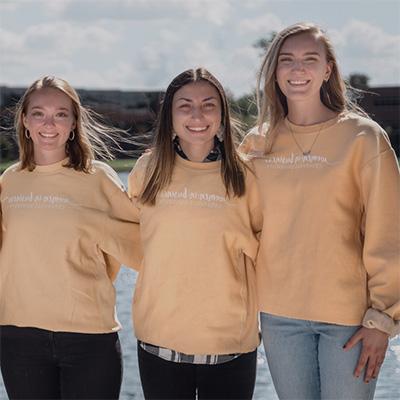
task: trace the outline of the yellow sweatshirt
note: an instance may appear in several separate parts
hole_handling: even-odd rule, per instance
[[[2,223],[2,244],[0,250],[0,325],[13,325],[23,327],[34,327],[55,331],[91,333],[106,333],[120,329],[115,313],[115,292],[112,282],[120,266],[115,261],[133,266],[140,263],[139,231],[136,212],[116,173],[104,163],[94,162],[90,174],[63,167],[65,160],[48,166],[38,166],[31,172],[18,169],[18,164],[12,166],[5,171],[0,180]]]
[[[397,159],[385,133],[375,122],[353,114],[343,114],[327,122],[311,126],[299,126],[292,124],[286,119],[278,126],[278,135],[270,154],[263,156],[265,137],[251,132],[241,146],[241,150],[256,157],[254,162],[259,184],[265,224],[260,240],[259,256],[256,264],[259,307],[261,311],[280,316],[347,325],[360,325],[369,307],[368,317],[378,314],[386,320],[386,326],[383,330],[393,334],[396,321],[400,320],[400,183]],[[304,156],[300,150],[308,150],[312,146],[311,155]]]
[[[133,304],[134,329],[138,339],[151,344],[189,354],[229,354],[253,351],[259,343],[255,289],[255,273],[253,263],[256,257],[258,246],[256,235],[262,225],[261,214],[257,212],[259,198],[253,174],[247,173],[247,183],[246,196],[226,198],[220,171],[220,161],[203,163],[190,162],[177,155],[171,184],[159,194],[155,206],[142,205],[136,201],[140,214],[140,225],[144,256],[137,281]],[[129,192],[134,200],[141,191],[148,155],[144,155],[139,159],[129,177]]]

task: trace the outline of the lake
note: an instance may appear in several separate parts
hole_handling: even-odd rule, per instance
[[[124,369],[124,375],[120,400],[143,400],[137,363],[136,348],[136,341],[133,334],[131,318],[131,304],[134,287],[136,280],[136,272],[123,267],[119,274],[116,284],[117,294],[117,303],[118,317],[124,328],[119,332],[123,351]],[[396,400],[400,399],[400,337],[391,341],[389,347],[379,378],[375,395],[375,399]],[[274,390],[262,346],[260,346],[258,352],[258,365],[256,387],[254,397],[255,400],[278,400],[277,396]],[[2,380],[0,376],[0,399],[7,399]],[[120,174],[122,180],[126,183],[127,173]]]

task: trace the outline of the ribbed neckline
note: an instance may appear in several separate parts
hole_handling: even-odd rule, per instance
[[[296,125],[289,121],[287,117],[284,119],[284,123],[285,127],[289,130],[291,129],[292,130],[294,134],[305,134],[314,133],[328,129],[330,127],[336,123],[342,116],[342,114],[339,114],[333,118],[323,122],[317,124],[309,125]]]
[[[188,160],[183,159],[182,157],[177,154],[176,153],[175,160],[175,161],[177,165],[196,170],[209,170],[220,169],[221,161],[203,162],[195,162]]]
[[[46,165],[36,165],[34,171],[32,172],[43,173],[54,172],[58,170],[61,170],[68,161],[68,157],[60,161],[52,164]]]

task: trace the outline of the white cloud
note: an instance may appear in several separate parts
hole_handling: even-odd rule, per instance
[[[264,35],[268,32],[275,31],[279,31],[283,29],[284,25],[282,21],[279,17],[274,14],[269,13],[259,16],[253,18],[249,18],[241,20],[239,24],[239,31],[244,34],[250,33],[253,34],[255,33],[260,35]]]

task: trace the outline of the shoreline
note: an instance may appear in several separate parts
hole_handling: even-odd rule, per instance
[[[119,159],[104,161],[109,165],[117,172],[130,172],[130,171],[133,167],[136,161],[136,159],[131,158],[133,159]],[[13,160],[15,161],[8,161],[0,163],[0,175],[11,165],[19,161],[17,160]]]

